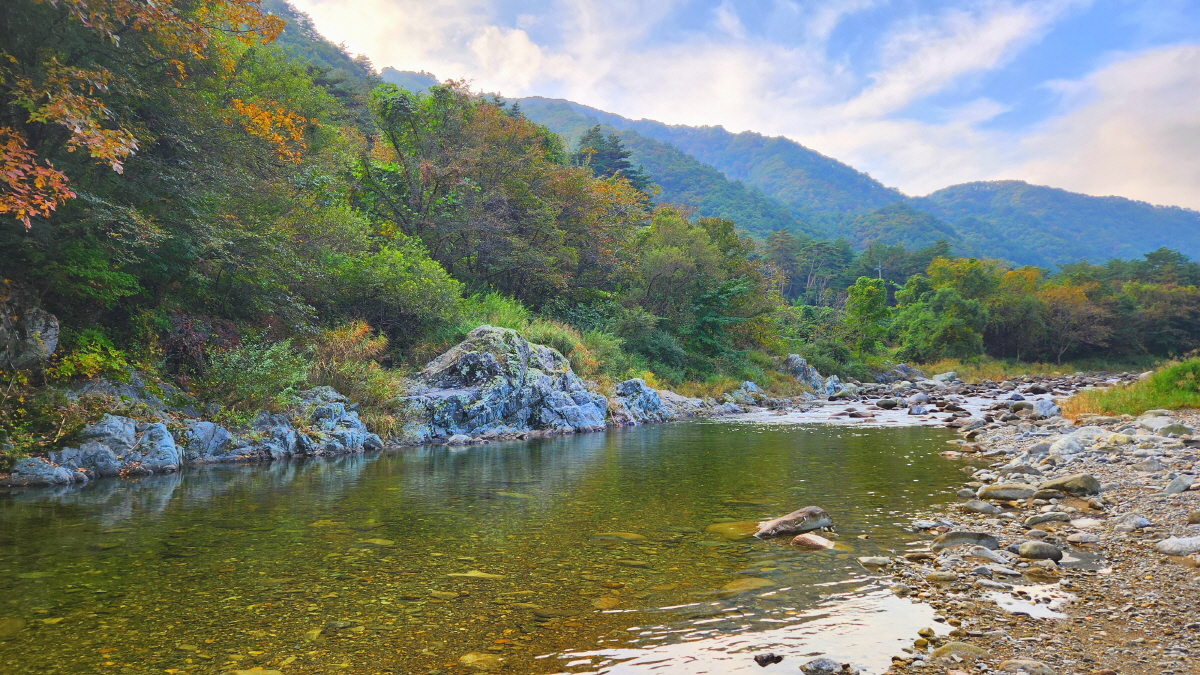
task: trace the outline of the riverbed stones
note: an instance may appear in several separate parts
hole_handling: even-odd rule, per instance
[[[761,538],[789,534],[797,534],[824,528],[832,527],[833,523],[831,516],[822,508],[815,506],[808,506],[776,519],[760,522],[758,531],[753,535]]]
[[[1055,512],[1051,512],[1041,513],[1030,516],[1024,520],[1024,526],[1029,527],[1049,522],[1070,522],[1070,515],[1064,512]]]
[[[1037,560],[1051,560],[1056,562],[1063,559],[1063,552],[1053,545],[1043,541],[1038,541],[1034,540],[1021,543],[1018,548],[1018,554],[1023,558]]]
[[[939,584],[948,584],[956,582],[960,578],[957,573],[948,571],[932,571],[925,576],[926,580],[932,583]]]
[[[1181,474],[1172,480],[1163,490],[1163,494],[1168,496],[1178,494],[1189,490],[1194,481],[1195,477],[1187,474]]]
[[[846,673],[854,673],[841,663],[828,658],[822,657],[808,662],[800,666],[800,671],[806,675],[843,675]]]
[[[1075,544],[1092,544],[1099,543],[1101,540],[1099,536],[1089,533],[1075,533],[1067,536],[1067,542]]]
[[[1054,490],[1077,496],[1082,496],[1100,494],[1101,486],[1099,482],[1094,476],[1084,473],[1080,473],[1049,480],[1042,483],[1038,486],[1038,490]]]
[[[803,549],[816,550],[830,549],[834,547],[834,543],[828,539],[812,533],[799,534],[791,540],[790,545]]]
[[[477,436],[486,432],[499,433],[536,430],[553,433],[569,433],[605,429],[608,404],[604,396],[589,391],[562,354],[548,347],[529,343],[513,330],[484,325],[470,332],[466,339],[427,365],[418,376],[411,394],[397,399],[397,406],[410,421],[405,425],[402,442],[416,443],[461,434]]]
[[[1030,499],[1038,489],[1032,485],[1021,483],[1000,483],[991,485],[986,485],[980,488],[976,495],[982,500],[1011,501]]]
[[[470,652],[461,656],[458,661],[460,665],[479,671],[492,671],[497,669],[502,665],[503,659],[500,655],[478,652]]]
[[[1135,513],[1127,513],[1113,518],[1108,521],[1115,531],[1122,532],[1131,532],[1149,527],[1152,525],[1151,521],[1139,514]]]
[[[934,551],[938,551],[962,545],[980,546],[989,549],[995,549],[999,547],[999,540],[993,535],[982,532],[960,531],[950,531],[940,535],[933,540],[931,547]]]
[[[26,626],[25,620],[14,617],[5,617],[0,619],[0,640],[7,640],[16,637]]]
[[[881,556],[864,556],[857,559],[859,563],[865,567],[872,568],[878,568],[885,567],[891,564],[891,560],[889,558]]]
[[[776,583],[769,579],[756,577],[747,577],[728,582],[720,587],[720,591],[729,594],[738,594],[752,591],[774,586]]]
[[[987,515],[995,515],[1001,513],[1003,510],[988,502],[980,500],[973,500],[963,505],[966,510]]]

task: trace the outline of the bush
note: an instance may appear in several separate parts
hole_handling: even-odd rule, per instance
[[[100,375],[114,375],[118,380],[127,377],[125,369],[129,366],[127,355],[116,347],[101,330],[89,328],[73,333],[67,333],[64,337],[65,349],[53,358],[52,362],[46,373],[48,379],[63,382],[78,378],[91,378]]]
[[[289,340],[271,343],[259,338],[249,338],[237,347],[224,350],[212,350],[207,354],[208,368],[197,384],[204,397],[223,406],[221,418],[236,423],[246,423],[261,409],[278,412],[297,402],[297,391],[307,382],[312,363],[309,353],[296,351]]]
[[[388,339],[382,335],[374,335],[371,327],[363,321],[355,321],[342,327],[325,331],[314,341],[312,365],[309,378],[312,385],[329,385],[360,405],[361,417],[373,432],[386,436],[396,435],[400,422],[394,411],[393,399],[402,392],[401,372],[384,368],[378,361],[387,351]]]

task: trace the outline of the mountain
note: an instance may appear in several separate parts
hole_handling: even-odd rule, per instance
[[[905,195],[844,164],[783,137],[768,137],[752,132],[732,133],[719,126],[692,127],[680,125],[668,125],[652,120],[630,120],[621,116],[565,100],[528,97],[519,100],[527,117],[548,127],[572,141],[586,128],[598,123],[621,131],[631,130],[658,141],[668,143],[717,169],[733,180],[741,180],[760,189],[764,194],[776,198],[802,220],[807,212],[861,212],[904,200]]]
[[[425,91],[431,86],[438,84],[438,79],[433,75],[424,71],[417,72],[409,71],[400,71],[390,67],[384,67],[380,73],[382,81],[393,84],[413,92]]]
[[[1161,247],[1176,249],[1195,259],[1200,258],[1200,212],[1178,207],[1157,206],[1120,197],[1096,197],[1013,180],[969,183],[948,187],[921,198],[910,199],[910,204],[947,222],[966,240],[975,243],[984,254],[1028,264],[1051,266],[1083,259],[1098,263],[1111,258],[1133,258]]]
[[[909,197],[844,164],[783,137],[768,137],[752,132],[732,133],[719,126],[694,127],[627,118],[562,99],[529,97],[516,100],[527,117],[562,135],[570,146],[596,123],[619,132],[633,156],[663,189],[658,200],[689,205],[700,215],[728,217],[759,237],[782,228],[826,238],[845,238],[860,250],[875,241],[915,249],[945,239],[957,254],[995,257],[1017,263],[1051,267],[1084,259],[1098,262],[1112,258],[1133,258],[1165,246],[1200,260],[1200,212],[1179,207],[1159,206],[1118,197],[1097,197],[1016,181],[975,182],[948,187],[923,197]],[[414,88],[424,88],[436,81],[431,74],[384,70],[383,79]]]

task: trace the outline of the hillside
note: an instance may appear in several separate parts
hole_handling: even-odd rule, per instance
[[[693,127],[665,124],[650,120],[633,120],[568,101],[535,97],[520,99],[521,106],[528,117],[571,139],[593,124],[598,123],[620,130],[632,130],[652,139],[668,143],[723,172],[730,179],[743,181],[776,198],[800,218],[812,211],[860,212],[903,200],[903,194],[844,164],[783,137],[767,137],[753,132],[731,133],[720,127]]]
[[[1184,208],[1158,206],[1119,197],[1096,197],[1018,181],[972,182],[949,187],[920,198],[911,199],[910,203],[952,225],[964,239],[975,242],[985,254],[1029,264],[1049,266],[1086,259],[1097,262],[1113,258],[1133,258],[1161,247],[1174,248],[1193,258],[1200,258],[1200,213]]]

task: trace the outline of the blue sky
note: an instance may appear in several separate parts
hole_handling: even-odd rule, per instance
[[[966,181],[1015,178],[1098,195],[1109,194],[1200,209],[1200,0],[693,0],[440,0],[296,0],[326,36],[370,57],[377,66],[429,71],[441,78],[466,78],[477,89],[515,97],[533,95],[566,98],[630,117],[787,136],[915,196]]]

